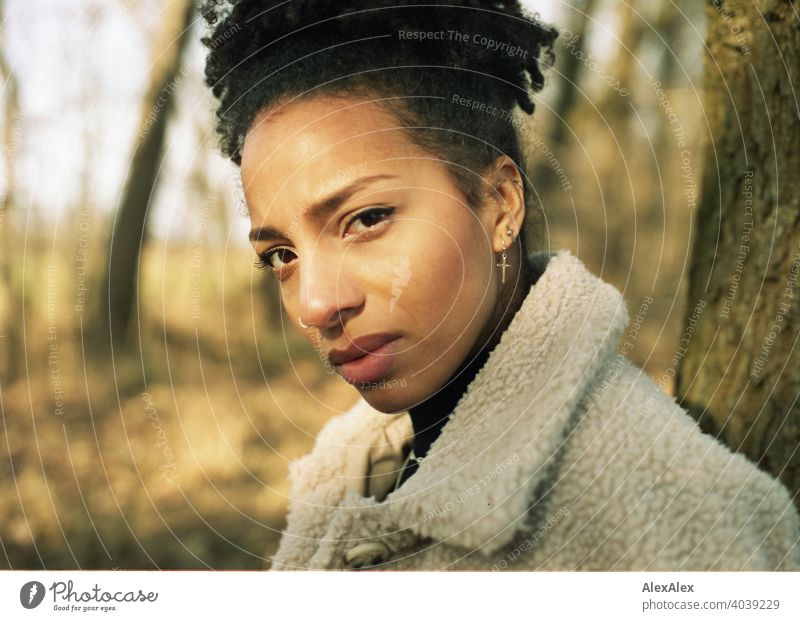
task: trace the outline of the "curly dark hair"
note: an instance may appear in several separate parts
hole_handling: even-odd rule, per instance
[[[518,1],[446,0],[421,4],[399,0],[384,1],[346,0],[204,0],[200,8],[210,30],[202,40],[208,51],[204,79],[220,103],[215,115],[222,153],[240,166],[243,140],[257,113],[307,95],[364,96],[387,108],[403,126],[410,140],[443,161],[473,209],[484,199],[485,184],[481,175],[502,153],[512,158],[525,178],[526,214],[538,213],[527,177],[513,110],[517,107],[531,115],[535,109],[532,94],[545,86],[541,66],[553,63],[553,44],[559,33],[522,8]],[[526,247],[524,225],[519,240]]]

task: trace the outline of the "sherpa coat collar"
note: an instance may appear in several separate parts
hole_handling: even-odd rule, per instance
[[[429,540],[463,548],[465,555],[476,550],[488,557],[511,542],[520,528],[532,528],[543,509],[541,500],[558,461],[562,444],[581,413],[580,401],[588,386],[613,354],[628,321],[627,310],[619,292],[590,273],[569,251],[533,254],[532,259],[543,271],[499,342],[458,403],[450,419],[413,476],[385,498],[386,484],[370,484],[370,475],[392,463],[392,478],[396,477],[404,447],[410,443],[413,431],[408,413],[388,415],[372,409],[362,398],[350,411],[327,422],[313,451],[290,465],[291,495],[287,527],[273,562],[273,568],[348,568],[348,551],[376,540],[394,554]]]
[[[606,356],[613,354],[627,322],[627,312],[618,291],[590,274],[573,254],[563,251],[551,259],[539,281],[533,287],[498,344],[457,405],[453,415],[413,477],[387,498],[397,513],[401,525],[427,536],[471,549],[481,545],[488,555],[510,542],[532,498],[539,498],[544,491],[538,488],[568,431],[579,401]]]

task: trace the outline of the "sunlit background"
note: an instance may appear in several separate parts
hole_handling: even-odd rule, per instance
[[[356,390],[325,371],[314,349],[283,323],[276,290],[253,268],[237,168],[217,154],[213,123],[214,101],[203,83],[202,25],[196,13],[186,22],[183,2],[102,0],[1,0],[0,75],[4,153],[0,166],[0,374],[0,568],[261,568],[274,548],[285,518],[288,462],[309,451],[322,424],[357,400]],[[532,163],[530,174],[546,215],[545,247],[572,249],[594,273],[622,290],[632,317],[642,308],[645,316],[628,356],[655,378],[661,377],[675,350],[686,306],[686,275],[705,123],[700,96],[705,27],[701,2],[577,1],[526,3],[565,32],[555,47],[557,58],[526,136]],[[144,193],[147,210],[129,322],[107,315],[104,293],[115,221],[121,238],[130,231],[116,221],[136,192]],[[165,135],[150,156],[156,173],[149,182],[134,152],[161,128]],[[109,353],[102,345],[110,323],[118,345]]]

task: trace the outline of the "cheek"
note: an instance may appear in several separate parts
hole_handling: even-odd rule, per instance
[[[406,253],[408,257],[408,294],[402,302],[430,330],[441,324],[437,331],[449,324],[456,332],[463,329],[463,323],[470,320],[484,300],[489,297],[487,289],[490,275],[487,268],[486,243],[481,228],[475,223],[465,222],[463,217],[447,225],[422,225],[426,230],[421,230],[409,240]]]

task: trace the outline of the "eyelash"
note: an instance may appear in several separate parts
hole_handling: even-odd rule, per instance
[[[283,247],[276,247],[265,252],[259,255],[254,265],[258,270],[266,270],[272,273],[279,271],[270,264],[270,260],[273,254],[290,249]],[[382,206],[369,208],[356,214],[347,224],[348,228],[351,224],[359,219],[369,215],[378,214],[382,214],[388,217],[395,211],[394,207]],[[366,228],[369,230],[386,220],[382,219],[372,226]]]

